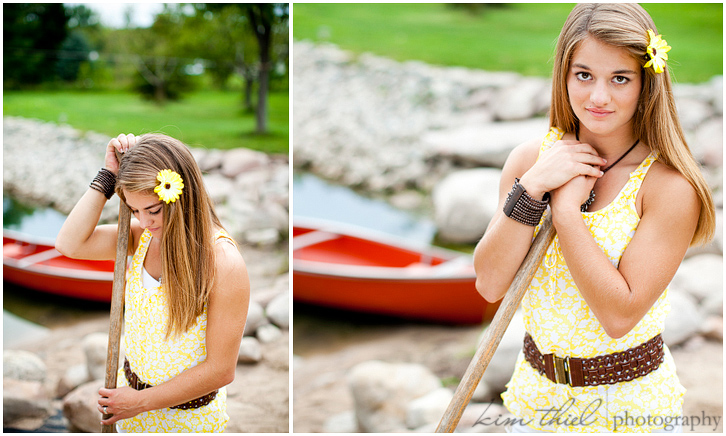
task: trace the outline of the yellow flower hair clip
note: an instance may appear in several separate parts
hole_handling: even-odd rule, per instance
[[[169,202],[175,202],[181,194],[184,186],[183,180],[179,174],[169,169],[159,171],[157,179],[160,183],[154,188],[154,192],[157,193],[161,201],[165,201],[168,205]]]
[[[650,38],[650,42],[647,48],[647,53],[650,57],[650,59],[644,66],[644,68],[652,67],[655,73],[659,74],[663,72],[665,68],[666,62],[665,62],[668,58],[667,52],[672,48],[666,44],[668,43],[659,35],[655,35],[652,29],[648,29],[648,33]]]

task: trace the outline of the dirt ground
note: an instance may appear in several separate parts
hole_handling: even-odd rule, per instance
[[[321,321],[307,315],[298,316],[297,307],[294,312],[293,351],[295,355],[293,367],[293,432],[322,432],[325,421],[330,417],[340,413],[353,410],[353,400],[346,383],[346,374],[355,364],[376,359],[391,362],[406,362],[423,364],[445,381],[460,378],[470,362],[481,327],[455,327],[383,322],[379,324],[360,319]],[[713,420],[705,425],[684,426],[683,432],[723,432],[723,343],[707,341],[697,338],[685,346],[672,349],[681,382],[687,389],[684,405],[684,416],[698,418],[703,422],[704,417],[715,417],[720,420],[717,426]]]

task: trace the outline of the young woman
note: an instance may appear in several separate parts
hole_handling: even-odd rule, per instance
[[[575,7],[564,24],[556,48],[549,133],[545,137],[517,146],[504,165],[500,187],[500,208],[476,249],[477,289],[490,303],[502,298],[527,252],[544,213],[551,214],[556,235],[523,300],[522,307],[527,335],[507,391],[502,395],[506,406],[518,420],[511,430],[597,432],[620,431],[672,431],[682,411],[683,388],[679,382],[672,357],[660,336],[670,307],[666,289],[690,245],[708,241],[714,232],[714,208],[709,190],[688,148],[676,113],[666,61],[668,48],[647,12],[636,4],[583,4]]]
[[[118,375],[118,389],[100,389],[99,412],[114,415],[101,424],[115,424],[120,432],[223,432],[227,422],[225,386],[234,379],[238,351],[245,323],[249,301],[249,282],[245,264],[235,243],[222,227],[205,189],[201,173],[187,147],[179,141],[164,135],[145,135],[137,139],[131,133],[111,140],[106,149],[105,165],[68,217],[57,238],[56,249],[70,257],[102,260],[115,259],[118,225],[97,225],[104,203],[116,192],[132,211],[129,253],[133,258],[128,274],[125,295],[125,363]],[[115,150],[124,153],[119,166]]]

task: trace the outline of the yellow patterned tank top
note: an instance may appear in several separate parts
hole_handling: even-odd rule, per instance
[[[132,259],[132,263],[128,273],[125,294],[125,331],[124,344],[126,357],[129,361],[132,369],[141,380],[152,385],[157,385],[169,380],[187,369],[195,366],[205,360],[207,355],[205,342],[207,319],[207,308],[198,316],[195,324],[185,333],[165,340],[166,327],[169,313],[166,295],[160,286],[145,288],[143,284],[142,275],[144,260],[153,235],[146,229],[141,236],[139,245]],[[229,419],[226,410],[226,388],[221,388],[213,402],[200,408],[184,410],[167,408],[145,412],[117,423],[118,430],[122,432],[223,432]],[[119,368],[117,387],[128,386],[123,369]],[[215,235],[215,242],[227,239],[235,243],[223,229]]]
[[[664,427],[682,412],[682,398],[686,390],[679,382],[669,349],[665,346],[665,359],[658,369],[643,377],[627,382],[589,387],[573,387],[552,382],[532,368],[520,351],[512,378],[502,396],[505,405],[514,416],[533,429],[560,432],[650,432]],[[560,250],[557,236],[555,236],[527,291],[521,305],[525,327],[543,354],[587,358],[626,350],[645,342],[663,331],[665,319],[670,309],[667,289],[663,293],[637,325],[625,336],[615,339],[609,337],[577,289]],[[616,268],[640,221],[635,205],[637,193],[648,170],[657,158],[657,152],[651,152],[630,176],[629,180],[611,203],[599,210],[581,214],[596,242]],[[539,155],[563,137],[564,131],[553,127],[544,139]]]

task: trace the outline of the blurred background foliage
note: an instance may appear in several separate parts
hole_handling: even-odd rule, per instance
[[[294,24],[293,35],[296,40],[306,39],[319,42],[330,42],[355,53],[370,52],[401,61],[416,60],[438,65],[466,67],[494,71],[513,71],[525,75],[546,77],[551,75],[553,54],[556,40],[564,22],[574,4],[527,3],[497,4],[489,3],[467,4],[361,4],[301,3],[294,6]],[[676,81],[682,83],[698,83],[722,74],[723,56],[723,5],[719,3],[643,3],[643,7],[648,11],[658,26],[658,30],[673,48],[669,53],[669,65]]]
[[[115,135],[122,132],[163,131],[186,142],[213,148],[248,147],[270,152],[288,153],[289,29],[289,4],[165,4],[150,27],[133,27],[128,16],[126,28],[103,27],[96,12],[82,4],[7,4],[3,6],[4,34],[4,114],[38,118],[50,121],[68,123],[77,128]]]

